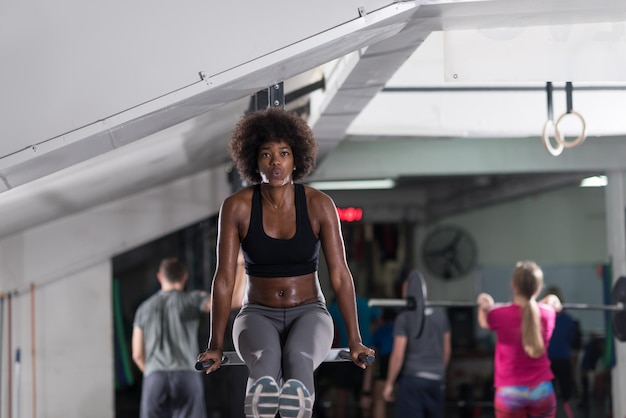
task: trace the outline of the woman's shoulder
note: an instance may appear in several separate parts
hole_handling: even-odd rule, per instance
[[[242,201],[250,201],[253,194],[254,188],[258,185],[252,185],[241,189],[233,193],[227,197],[224,201],[229,203]]]
[[[337,210],[334,202],[330,196],[323,192],[308,185],[304,185],[308,214],[313,219],[322,220],[327,220],[334,219],[337,213]]]
[[[244,210],[248,211],[250,210],[253,192],[255,185],[249,186],[233,193],[231,195],[224,199],[221,209],[222,214],[227,213],[231,213],[236,212],[240,210]]]
[[[316,203],[317,204],[324,203],[334,205],[332,198],[327,194],[315,188],[305,184],[302,184],[303,188],[304,188],[305,194],[307,201]]]

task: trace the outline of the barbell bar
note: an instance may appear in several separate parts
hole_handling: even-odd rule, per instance
[[[410,297],[406,299],[370,299],[367,304],[371,307],[390,307],[414,309],[412,308],[418,304]],[[619,311],[623,311],[625,308],[623,303],[620,302],[613,305],[592,304],[580,303],[562,303],[564,309],[585,310],[598,310]],[[475,302],[457,301],[424,301],[424,307],[476,307],[479,305]]]
[[[408,278],[407,295],[406,299],[370,299],[367,304],[371,307],[405,308],[411,317],[408,322],[410,325],[409,336],[413,338],[419,338],[423,330],[427,307],[475,307],[479,305],[475,302],[461,301],[426,301],[426,287],[423,277],[419,271],[413,269]],[[620,276],[611,289],[611,304],[564,303],[562,308],[576,310],[597,310],[610,311],[612,316],[613,334],[618,341],[626,341],[626,276]]]

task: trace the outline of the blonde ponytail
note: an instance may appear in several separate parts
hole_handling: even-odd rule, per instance
[[[543,272],[537,264],[531,261],[522,261],[518,262],[513,273],[513,286],[519,295],[527,298],[527,303],[525,303],[522,309],[522,321],[521,328],[522,342],[525,352],[532,358],[538,358],[545,352],[545,346],[541,330],[540,313],[536,298],[543,285]]]
[[[533,296],[522,309],[522,342],[526,353],[532,358],[538,358],[544,353],[545,347],[541,332],[540,316],[538,304]]]

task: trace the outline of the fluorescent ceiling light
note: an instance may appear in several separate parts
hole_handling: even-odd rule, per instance
[[[389,189],[395,187],[395,180],[390,178],[384,179],[360,180],[329,181],[318,181],[310,182],[309,186],[322,190],[353,190],[370,189],[368,190],[377,189]]]
[[[608,183],[607,177],[603,175],[599,176],[596,176],[590,177],[583,179],[580,183],[580,187],[605,187]]]

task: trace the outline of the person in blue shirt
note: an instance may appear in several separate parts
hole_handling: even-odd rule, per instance
[[[397,315],[397,311],[391,308],[383,309],[381,320],[379,324],[374,331],[372,339],[372,347],[376,352],[376,360],[377,366],[371,387],[372,391],[372,418],[386,418],[386,402],[383,396],[383,392],[388,371],[389,362],[393,347],[394,335],[393,336],[394,322]]]
[[[554,381],[555,387],[558,387],[558,397],[563,404],[563,408],[568,418],[573,418],[573,413],[570,402],[574,385],[573,349],[577,344],[577,340],[581,339],[578,330],[578,325],[572,316],[562,310],[556,317],[555,326],[550,343],[548,347],[548,356],[550,360],[552,372],[555,377]],[[547,295],[552,294],[563,300],[560,290],[556,287],[551,287],[546,290]]]
[[[367,380],[363,371],[349,363],[338,363],[335,368],[336,376],[334,380],[337,391],[337,398],[335,404],[335,418],[343,418],[348,416],[347,407],[350,402],[350,398],[359,398],[365,396],[369,396],[369,390],[363,390]],[[357,315],[362,342],[367,347],[371,347],[372,341],[372,329],[374,324],[381,315],[381,309],[369,306],[367,298],[357,295],[356,299]],[[348,344],[348,336],[338,304],[335,299],[327,308],[332,317],[335,327],[335,340],[333,345],[337,347],[346,347]],[[371,373],[371,370],[366,370],[366,373]]]

